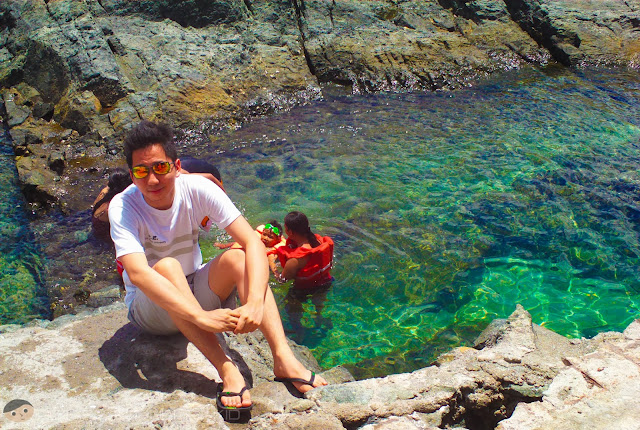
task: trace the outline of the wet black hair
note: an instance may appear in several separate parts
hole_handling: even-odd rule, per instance
[[[173,131],[170,126],[164,123],[155,123],[147,120],[143,120],[134,127],[127,135],[124,141],[124,151],[127,164],[131,170],[132,166],[132,155],[134,151],[146,148],[157,143],[161,145],[167,157],[172,161],[177,160],[177,150],[173,138]]]
[[[206,161],[194,158],[194,157],[187,156],[185,157],[180,157],[181,165],[182,168],[190,173],[208,173],[212,174],[215,178],[222,182],[221,176],[219,170],[214,166]]]
[[[109,177],[108,184],[108,190],[104,197],[94,204],[92,215],[96,213],[94,212],[103,204],[111,201],[112,198],[117,194],[121,192],[129,186],[132,182],[129,172],[122,168],[116,168],[113,172]]]
[[[303,236],[307,238],[312,247],[316,247],[320,245],[315,235],[311,230],[309,224],[308,218],[304,213],[297,211],[293,211],[288,213],[285,217],[284,221],[285,227],[295,233]]]

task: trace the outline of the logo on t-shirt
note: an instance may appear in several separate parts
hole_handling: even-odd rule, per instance
[[[166,243],[166,241],[161,239],[156,235],[147,235],[147,241],[152,243],[155,244],[162,244]]]
[[[212,222],[211,221],[208,216],[205,216],[202,220],[200,224],[202,228],[206,231],[209,231]]]

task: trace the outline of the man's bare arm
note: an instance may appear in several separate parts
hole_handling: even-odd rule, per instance
[[[191,322],[208,331],[216,332],[231,331],[235,329],[238,321],[237,312],[226,309],[220,309],[213,311],[204,311],[192,293],[181,270],[171,280],[159,273],[147,264],[148,262],[144,253],[133,253],[119,257],[128,275],[130,281],[146,294],[153,302],[169,312],[174,314],[183,319]],[[185,282],[181,289],[177,284]]]
[[[238,309],[242,314],[235,333],[243,333],[252,331],[258,328],[262,321],[264,303],[266,291],[268,284],[269,268],[264,245],[244,217],[240,216],[225,229],[235,241],[239,243],[245,250],[245,267],[248,282],[247,289],[246,302]]]

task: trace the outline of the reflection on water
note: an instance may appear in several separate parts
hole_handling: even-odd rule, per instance
[[[290,209],[306,212],[317,232],[332,236],[336,242],[334,282],[318,320],[312,300],[302,303],[301,329],[286,311],[288,286],[272,285],[280,303],[286,328],[298,341],[309,346],[324,367],[345,364],[362,377],[411,370],[427,365],[441,351],[471,342],[492,319],[508,316],[519,302],[531,313],[535,322],[568,336],[592,336],[601,331],[622,329],[640,314],[639,241],[640,193],[640,79],[634,71],[594,71],[581,73],[528,71],[514,72],[458,92],[336,97],[273,118],[257,121],[232,134],[216,136],[206,157],[219,166],[229,193],[254,225],[275,217],[281,220]]]

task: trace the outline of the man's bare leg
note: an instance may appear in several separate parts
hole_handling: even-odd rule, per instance
[[[242,375],[237,367],[220,346],[216,333],[209,332],[190,322],[181,318],[169,311],[170,316],[183,335],[197,347],[210,362],[214,365],[223,381],[223,391],[239,392],[246,384]],[[163,259],[154,266],[155,270],[169,280],[174,286],[193,298],[195,304],[199,305],[193,295],[178,261],[171,259]],[[226,406],[238,407],[251,405],[249,392],[245,391],[242,398],[238,397],[222,397],[221,401]]]
[[[276,377],[295,378],[306,380],[311,379],[311,371],[307,370],[294,355],[287,341],[278,309],[271,289],[267,287],[265,295],[263,319],[260,328],[270,346],[274,360],[274,373]],[[244,267],[245,257],[243,250],[230,250],[221,255],[229,258],[221,259],[213,263],[210,270],[210,288],[221,297],[226,296],[233,290],[233,286],[237,286],[239,297],[242,304],[246,303],[248,292],[247,274]],[[293,381],[294,386],[302,393],[306,392],[318,386],[327,385],[326,381],[317,375],[312,386]],[[229,288],[230,282],[232,286],[228,293],[225,288]]]

